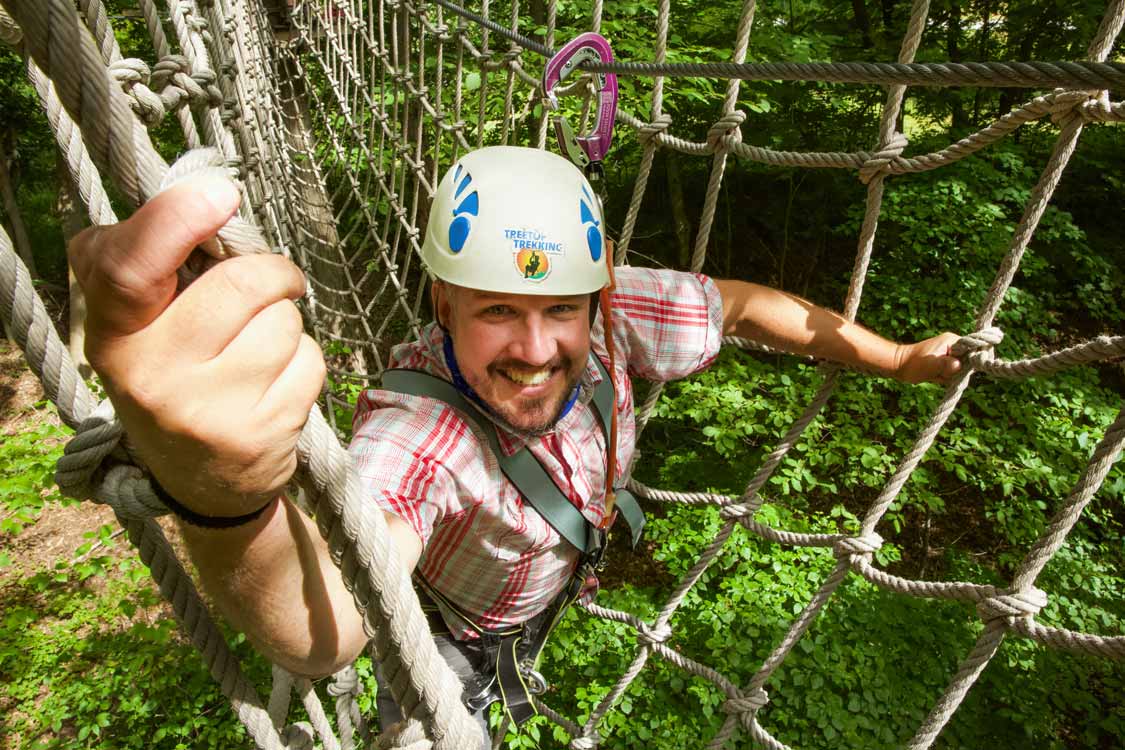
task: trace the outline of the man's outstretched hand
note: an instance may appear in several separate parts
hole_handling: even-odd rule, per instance
[[[238,208],[239,195],[233,183],[217,179],[185,180],[154,198],[122,224],[88,230],[72,240],[68,256],[88,300],[86,354],[99,374],[136,450],[168,492],[185,505],[207,516],[238,516],[260,507],[283,488],[296,467],[295,442],[321,389],[325,373],[323,357],[315,342],[303,333],[301,317],[293,301],[304,295],[305,277],[288,259],[272,254],[238,257],[216,264],[178,296],[176,270],[198,244],[214,236]]]
[[[910,383],[930,382],[944,384],[949,383],[961,369],[961,362],[951,354],[951,348],[960,338],[955,334],[947,332],[913,344],[901,344],[898,349],[894,376],[898,379]]]

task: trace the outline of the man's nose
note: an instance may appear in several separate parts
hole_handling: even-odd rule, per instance
[[[542,318],[535,316],[529,316],[524,321],[517,339],[513,342],[512,351],[513,357],[532,366],[542,366],[552,361],[558,352],[557,340],[551,329]]]

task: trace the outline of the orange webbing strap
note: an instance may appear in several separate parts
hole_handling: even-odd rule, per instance
[[[609,284],[600,291],[600,305],[602,309],[604,340],[609,360],[608,375],[612,387],[613,395],[607,450],[607,464],[605,508],[605,514],[599,526],[603,530],[608,529],[615,519],[615,511],[616,495],[614,489],[617,462],[616,458],[618,429],[617,406],[618,396],[616,380],[615,351],[612,324],[611,294],[615,289],[615,279],[613,261],[613,247],[611,242],[606,240],[606,258],[609,275]]]

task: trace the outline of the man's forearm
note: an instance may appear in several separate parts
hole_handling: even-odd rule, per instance
[[[254,645],[271,660],[295,673],[316,676],[332,673],[352,661],[362,649],[367,639],[352,599],[312,519],[284,499],[274,504],[256,520],[233,529],[204,529],[181,523],[185,540],[205,590],[225,616],[237,628],[246,633]],[[410,527],[398,519],[387,516],[392,538],[403,565],[412,571],[422,546]]]
[[[793,295],[753,283],[729,280],[715,280],[723,300],[724,334],[750,339],[784,350],[842,363],[848,366],[893,376],[899,369],[901,354],[900,346],[841,316]]]

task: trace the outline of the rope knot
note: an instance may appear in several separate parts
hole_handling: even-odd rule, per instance
[[[752,724],[757,711],[767,705],[769,700],[767,692],[761,688],[756,688],[747,694],[737,694],[722,704],[722,710],[729,715],[736,715],[745,729],[749,730]]]
[[[881,144],[876,152],[867,159],[859,169],[859,177],[862,183],[867,184],[878,175],[890,173],[890,164],[899,158],[908,144],[908,140],[905,135],[899,132],[895,132],[888,143]]]
[[[128,456],[119,447],[124,431],[111,402],[104,399],[78,427],[75,434],[67,444],[56,466],[56,481],[62,491],[69,496],[83,498],[93,496],[96,502],[107,504],[123,517],[141,519],[167,514],[168,510],[156,496],[144,472],[136,466],[123,462]],[[123,461],[107,467],[106,460],[112,457]]]
[[[188,11],[184,13],[185,21],[191,29],[194,32],[202,34],[209,30],[209,23],[206,19]]]
[[[1112,111],[1109,101],[1107,92],[1100,92],[1096,95],[1081,91],[1056,90],[1052,95],[1051,120],[1057,127],[1064,128],[1077,120],[1088,122],[1096,120],[1112,119]]]
[[[350,695],[357,695],[362,692],[357,672],[354,667],[349,666],[333,675],[331,683],[327,687],[328,694],[334,697],[338,697]]]
[[[643,622],[638,626],[638,636],[640,640],[648,645],[664,644],[672,635],[672,628],[665,624],[655,628]]]
[[[740,127],[746,118],[746,113],[736,110],[724,115],[708,129],[707,141],[713,152],[724,151],[729,151],[743,140]]]
[[[315,743],[315,733],[312,725],[307,722],[301,721],[287,726],[282,733],[287,750],[312,750]]]
[[[134,112],[147,127],[152,127],[162,121],[166,114],[164,103],[160,96],[149,88],[150,74],[149,66],[143,61],[135,58],[125,58],[114,62],[108,66],[108,72],[130,98],[130,105]]]
[[[136,58],[124,58],[111,63],[108,67],[109,72],[117,82],[125,86],[140,82],[147,83],[150,77],[150,67],[143,61]]]
[[[191,67],[189,61],[184,55],[176,55],[168,55],[160,59],[153,68],[151,76],[151,81],[153,85],[158,87],[167,84],[176,74],[191,74]]]
[[[1048,603],[1047,593],[1033,586],[1023,591],[998,595],[981,600],[977,605],[978,614],[987,623],[999,619],[1005,619],[1010,626],[1018,618],[1032,618]]]
[[[720,507],[720,516],[723,520],[732,521],[739,521],[752,513],[750,507],[745,504],[731,504]]]
[[[116,450],[124,432],[124,428],[116,417],[114,407],[110,401],[104,399],[77,428],[75,434],[66,444],[63,455],[57,461],[55,479],[62,492],[71,497],[85,497],[92,493],[96,475],[101,471],[103,461]]]
[[[666,113],[662,113],[651,122],[641,126],[638,132],[638,139],[642,146],[647,146],[651,140],[668,130],[672,122],[672,116]]]
[[[989,327],[961,337],[951,348],[951,353],[962,360],[968,367],[979,368],[986,365],[994,359],[994,347],[1002,341],[1004,336],[1002,330],[996,327]]]
[[[1116,121],[1121,119],[1114,114],[1108,91],[1101,91],[1097,96],[1093,96],[1076,106],[1075,110],[1079,113],[1085,122],[1105,122]]]
[[[573,738],[568,747],[571,750],[596,750],[602,739],[599,733],[595,729],[591,732],[580,737]]]
[[[850,562],[856,562],[862,559],[869,560],[873,554],[879,550],[883,544],[884,540],[879,534],[873,532],[859,537],[849,537],[838,540],[834,546],[834,553],[837,558],[845,558]]]

